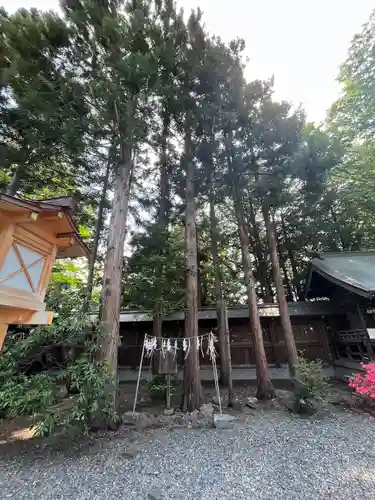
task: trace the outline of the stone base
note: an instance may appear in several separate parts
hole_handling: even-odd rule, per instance
[[[232,429],[234,426],[234,422],[237,418],[227,414],[214,414],[213,417],[213,422],[214,426],[218,429]]]

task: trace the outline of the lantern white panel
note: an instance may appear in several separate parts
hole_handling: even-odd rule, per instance
[[[10,275],[11,274],[21,269],[21,265],[19,261],[16,253],[13,247],[11,247],[6,257],[3,265],[0,271],[0,279]]]
[[[1,284],[9,287],[28,292],[33,292],[33,291],[27,278],[24,272],[20,272],[3,281]]]
[[[43,269],[45,261],[45,259],[44,259],[31,266],[27,269],[28,272],[34,287],[36,289],[39,283],[40,279]]]
[[[26,267],[38,260],[38,259],[42,257],[42,255],[35,251],[18,243],[17,244],[17,248],[20,253],[21,256]]]

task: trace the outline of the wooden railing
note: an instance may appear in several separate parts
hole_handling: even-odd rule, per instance
[[[335,337],[334,348],[337,358],[346,358],[351,361],[362,361],[367,362],[375,359],[375,355],[372,343],[369,337],[367,330],[363,329],[357,329],[353,330],[344,330],[335,332]]]
[[[364,329],[355,329],[351,330],[347,330],[337,331],[336,334],[336,339],[338,342],[345,343],[351,343],[366,342],[370,340],[367,331]]]

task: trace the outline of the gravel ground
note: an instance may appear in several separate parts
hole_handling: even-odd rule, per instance
[[[362,499],[375,499],[375,425],[366,416],[340,410],[320,420],[303,419],[277,410],[259,410],[242,421],[238,421],[233,430],[193,429],[155,430],[132,436],[132,442],[123,434],[101,442],[101,446],[85,447],[78,452],[42,449],[20,453],[4,453],[0,458],[0,499],[13,498],[19,500],[84,500],[88,499],[165,500],[251,500]]]

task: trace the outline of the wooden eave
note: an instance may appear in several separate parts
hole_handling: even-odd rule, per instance
[[[88,257],[90,252],[88,248],[83,241],[72,216],[72,211],[74,207],[74,199],[70,197],[66,197],[37,201],[24,200],[0,193],[0,213],[4,216],[20,220],[23,227],[31,231],[33,226],[37,229],[39,228],[54,237],[57,248],[56,258],[61,258]],[[28,214],[38,214],[38,218],[34,221],[31,217],[27,217]],[[23,219],[23,213],[26,217]]]

